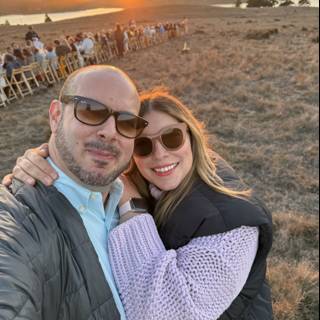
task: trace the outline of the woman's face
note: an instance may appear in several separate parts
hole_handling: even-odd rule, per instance
[[[189,134],[187,132],[185,141],[180,149],[173,151],[167,150],[157,138],[154,142],[154,148],[152,154],[146,157],[141,157],[134,155],[135,162],[140,172],[145,179],[163,191],[170,191],[176,189],[191,170],[193,162],[193,156],[190,138]],[[165,113],[153,111],[143,117],[149,122],[149,126],[144,131],[141,137],[153,137],[158,135],[165,128],[179,123],[176,119]]]

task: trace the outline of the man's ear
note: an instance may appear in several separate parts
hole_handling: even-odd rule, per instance
[[[63,113],[63,109],[62,103],[58,100],[53,100],[51,103],[49,110],[49,117],[51,130],[54,135],[57,131],[57,129],[61,120],[62,120]]]

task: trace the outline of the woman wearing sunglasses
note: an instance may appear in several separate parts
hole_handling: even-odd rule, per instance
[[[270,289],[266,281],[266,260],[272,244],[272,227],[271,216],[261,203],[242,183],[228,164],[210,149],[203,126],[179,100],[161,91],[155,91],[142,96],[142,106],[140,114],[149,124],[135,141],[134,157],[124,180],[126,191],[120,208],[121,224],[112,231],[109,240],[109,254],[114,274],[128,320],[207,320],[222,319],[269,320],[273,319],[270,293]],[[142,198],[146,200],[153,215],[146,213],[134,198]]]

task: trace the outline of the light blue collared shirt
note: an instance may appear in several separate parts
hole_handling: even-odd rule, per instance
[[[53,183],[59,192],[63,194],[77,211],[82,219],[89,236],[98,256],[103,272],[111,290],[118,309],[121,316],[121,320],[125,320],[125,313],[114,279],[109,261],[107,244],[110,231],[119,224],[119,216],[118,205],[123,193],[123,185],[119,178],[111,186],[108,200],[105,207],[104,204],[102,193],[98,192],[94,192],[77,183],[69,177],[54,164],[52,160],[48,158],[49,163],[50,163],[59,175],[59,178]]]

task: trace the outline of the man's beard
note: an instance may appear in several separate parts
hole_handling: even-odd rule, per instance
[[[59,125],[55,142],[58,151],[61,158],[66,166],[70,172],[78,178],[83,184],[87,186],[98,187],[107,187],[112,183],[119,177],[121,173],[125,171],[129,164],[129,163],[115,167],[110,173],[106,174],[96,173],[88,171],[81,167],[79,163],[75,158],[72,153],[72,146],[68,145],[64,131],[62,125],[63,121],[61,121]],[[109,152],[117,158],[119,157],[121,153],[115,146],[109,145],[100,141],[96,141],[94,142],[89,142],[85,144],[84,148],[93,148],[97,150]],[[107,166],[107,162],[95,160],[95,163],[97,166],[102,168]]]

